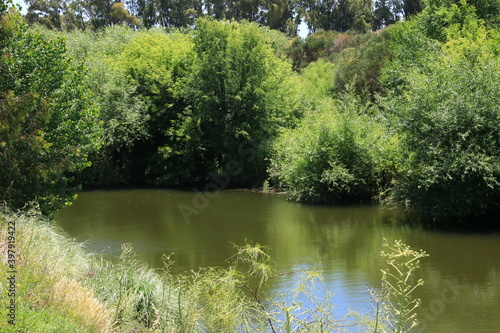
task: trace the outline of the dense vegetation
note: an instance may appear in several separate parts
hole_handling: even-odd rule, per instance
[[[89,165],[88,155],[99,148],[100,126],[97,120],[99,109],[92,101],[85,83],[85,72],[82,66],[72,62],[67,56],[65,44],[62,38],[48,40],[38,32],[28,29],[18,13],[14,11],[7,12],[3,11],[0,14],[0,46],[1,50],[0,69],[1,76],[0,87],[1,94],[0,105],[0,177],[1,191],[0,198],[14,207],[21,207],[28,201],[35,200],[39,202],[45,212],[49,214],[71,202],[78,187],[73,186],[71,182],[74,175]]]
[[[498,27],[497,2],[429,1],[419,5],[408,3],[408,12],[407,19],[375,32],[355,33],[342,28],[317,26],[334,30],[320,30],[303,40],[247,21],[214,20],[227,17],[215,11],[187,23],[161,23],[148,30],[127,27],[119,21],[104,24],[98,31],[72,29],[51,30],[41,26],[28,27],[19,14],[2,2],[0,34],[1,59],[0,198],[17,209],[29,201],[38,201],[44,213],[49,215],[71,202],[81,183],[87,186],[202,186],[214,180],[220,189],[229,186],[260,186],[265,182],[288,191],[293,199],[314,203],[347,203],[380,200],[409,207],[421,217],[434,221],[463,221],[474,216],[492,214],[500,209],[500,113],[498,105],[500,94],[500,34]],[[159,26],[185,27],[181,30],[165,30]],[[238,17],[273,26],[242,14]],[[312,17],[314,10],[303,11]]]
[[[310,203],[337,204],[378,201],[409,207],[417,216],[437,224],[449,221],[464,223],[477,216],[500,212],[500,59],[499,2],[494,0],[377,1],[374,7],[370,1],[131,1],[126,4],[96,1],[31,1],[25,18],[7,2],[0,0],[0,200],[15,210],[35,201],[48,217],[72,201],[83,186],[198,186],[210,189],[268,184],[287,191],[292,199]],[[117,263],[95,260],[31,211],[23,215],[2,208],[0,236],[7,240],[7,222],[17,223],[18,268],[22,268],[18,319],[22,326],[47,331],[57,328],[69,331],[144,330],[251,330],[320,330],[327,322],[334,329],[338,326],[326,306],[313,313],[315,328],[295,314],[302,309],[277,301],[265,309],[253,285],[262,285],[277,274],[267,253],[259,246],[240,246],[226,268],[208,268],[174,281],[167,271],[171,262],[165,257],[165,273],[161,277],[138,263],[127,245]],[[404,331],[413,326],[412,310],[419,305],[406,294],[421,282],[407,286],[416,258],[426,256],[397,242],[387,254],[389,267],[383,277],[383,305],[374,318],[353,323],[371,331]],[[304,39],[295,37],[298,22],[304,18],[313,34]]]

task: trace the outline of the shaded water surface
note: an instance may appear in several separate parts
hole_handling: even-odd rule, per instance
[[[179,273],[207,266],[224,266],[227,258],[234,254],[233,244],[243,245],[247,240],[271,246],[271,254],[281,273],[313,265],[323,271],[326,289],[334,293],[333,302],[338,305],[335,309],[341,316],[350,309],[363,312],[368,309],[369,288],[380,286],[382,261],[379,257],[384,237],[390,242],[399,239],[416,249],[424,249],[431,256],[421,260],[420,277],[427,281],[417,293],[423,302],[419,312],[422,332],[500,332],[500,234],[462,234],[434,232],[399,226],[393,223],[395,212],[376,206],[342,207],[323,207],[303,205],[286,201],[283,196],[242,191],[226,191],[215,193],[204,199],[198,194],[171,190],[122,190],[118,191],[97,191],[81,193],[74,204],[58,213],[56,219],[65,231],[80,241],[88,240],[91,251],[114,255],[119,254],[121,243],[132,243],[140,258],[154,267],[161,267],[161,253],[174,253],[175,272]],[[271,287],[285,291],[291,287],[294,277],[285,277],[281,282],[277,282]],[[318,288],[318,293],[323,293],[325,288]]]

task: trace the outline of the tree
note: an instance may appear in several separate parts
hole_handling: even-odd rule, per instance
[[[92,186],[104,186],[123,184],[135,184],[134,179],[142,180],[142,174],[140,178],[134,174],[134,168],[136,161],[134,154],[135,145],[149,136],[148,127],[148,103],[141,95],[136,92],[136,86],[130,78],[121,61],[120,57],[131,41],[137,34],[135,30],[121,25],[116,25],[97,32],[87,31],[75,31],[63,33],[67,41],[68,53],[74,58],[82,62],[87,69],[85,82],[89,87],[100,110],[99,119],[103,124],[103,141],[100,150],[88,156],[92,164],[78,175],[77,179],[85,185]],[[62,35],[51,31],[44,31],[48,36]]]
[[[65,46],[62,39],[49,40],[44,38],[41,34],[27,29],[18,12],[11,11],[1,15],[0,30],[0,44],[1,50],[0,67],[2,78],[0,85],[0,167],[2,171],[0,178],[0,198],[15,208],[22,208],[28,201],[38,201],[44,213],[49,215],[73,201],[78,186],[72,184],[73,175],[89,165],[88,155],[99,146],[99,124],[96,120],[99,111],[92,102],[84,82],[84,70],[81,66],[73,64],[65,53]]]
[[[194,70],[193,65],[196,60],[196,56],[193,50],[193,44],[189,36],[178,33],[167,34],[158,30],[152,30],[137,35],[125,48],[120,56],[118,66],[123,69],[134,89],[134,97],[143,100],[147,106],[145,127],[147,135],[134,144],[132,154],[134,158],[131,168],[136,169],[142,181],[159,185],[177,185],[196,177],[199,166],[203,161],[198,154],[199,149],[196,140],[197,134],[188,132],[191,125],[191,106],[186,94],[189,77]]]
[[[110,14],[112,24],[123,24],[125,23],[133,27],[139,25],[139,22],[137,18],[130,14],[128,10],[125,7],[123,3],[119,2],[115,2],[111,7]]]
[[[111,25],[112,21],[111,16],[111,7],[115,0],[89,0],[81,2],[81,5],[90,24],[94,30],[102,28]]]
[[[66,2],[64,1],[48,1],[28,0],[27,2],[28,6],[26,18],[29,23],[33,23],[37,22],[50,28],[57,29],[61,29],[62,25],[62,21],[63,9],[65,8]]]
[[[320,29],[329,30],[335,30],[340,32],[344,32],[350,30],[355,30],[361,32],[365,32],[369,30],[372,20],[372,0],[304,0],[302,3],[302,9],[305,14],[305,19],[310,30],[314,32]]]
[[[264,21],[257,21],[267,26],[271,29],[275,29],[286,33],[290,36],[297,36],[297,29],[300,22],[300,18],[298,1],[281,0],[279,1],[265,1],[265,10]]]
[[[202,2],[198,0],[182,0],[178,1],[168,0],[159,0],[158,9],[158,20],[160,25],[166,27],[185,27],[192,26],[196,18],[202,15]]]
[[[375,9],[373,14],[374,16],[373,29],[376,30],[383,28],[391,24],[396,23],[399,19],[398,13],[400,12],[399,3],[398,1],[377,0],[375,3]]]
[[[277,58],[268,42],[256,24],[243,23],[239,24],[226,21],[218,22],[212,20],[200,19],[197,23],[194,39],[194,49],[198,57],[197,67],[191,82],[190,93],[194,102],[193,112],[199,123],[202,140],[203,159],[210,164],[208,171],[221,172],[229,162],[244,166],[244,171],[232,178],[234,182],[243,185],[265,178],[265,158],[268,153],[266,141],[271,139],[279,128],[290,124],[297,115],[297,98],[301,95],[294,89],[294,79],[289,64]]]
[[[69,30],[78,29],[85,30],[87,26],[85,10],[81,1],[77,0],[51,1],[53,0],[27,0],[25,1],[28,5],[26,16],[26,20],[30,24],[38,23],[51,29],[64,30]]]
[[[127,23],[130,26],[138,26],[139,22],[137,18],[127,10],[122,2],[111,0],[91,0],[87,1],[79,0],[66,0],[62,1],[48,0],[26,0],[28,7],[26,18],[29,24],[37,23],[41,24],[51,29],[64,30],[72,30],[77,29],[84,30],[89,26],[94,29],[98,29],[115,24]],[[135,12],[140,12],[137,3],[130,2],[131,9]],[[140,16],[148,23],[148,16]],[[153,2],[147,2],[147,4],[153,4]]]
[[[390,109],[401,117],[404,148],[407,154],[407,163],[397,188],[399,198],[417,210],[422,217],[434,221],[441,222],[449,220],[464,221],[473,217],[498,211],[500,199],[500,127],[500,114],[497,101],[500,97],[500,63],[497,52],[498,38],[484,27],[479,20],[470,20],[465,23],[451,25],[443,31],[448,40],[442,44],[442,50],[429,64],[426,70],[413,70],[408,73],[408,83],[406,93],[388,101],[394,106]]]

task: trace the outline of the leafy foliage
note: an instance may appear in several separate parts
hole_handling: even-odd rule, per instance
[[[114,26],[98,32],[86,32],[76,31],[62,34],[65,38],[68,46],[68,53],[73,57],[83,62],[87,70],[85,80],[92,92],[96,103],[100,109],[99,117],[103,125],[103,141],[101,149],[90,156],[92,165],[79,175],[78,179],[87,185],[94,186],[125,184],[132,183],[135,176],[133,172],[135,162],[134,147],[137,143],[149,137],[149,133],[147,123],[149,119],[148,110],[148,100],[136,93],[136,85],[130,80],[124,67],[120,65],[119,57],[136,34],[133,30],[122,26]],[[57,38],[61,34],[45,29],[41,32],[49,38]]]
[[[187,84],[196,60],[191,40],[188,35],[174,34],[168,35],[160,31],[151,31],[136,35],[126,46],[120,55],[117,63],[130,82],[131,90],[134,97],[144,101],[146,108],[139,113],[137,120],[143,120],[144,124],[139,126],[146,134],[135,143],[132,149],[133,167],[141,173],[145,172],[150,182],[157,184],[177,184],[190,178],[192,169],[196,170],[195,160],[189,160],[188,152],[192,147],[184,128],[189,126],[189,121],[184,119],[189,117],[190,107],[186,97]],[[184,154],[184,159],[180,158],[179,154]]]
[[[434,218],[459,217],[469,217],[483,214],[499,208],[498,204],[500,196],[499,141],[500,134],[498,126],[500,115],[496,102],[500,93],[498,82],[500,75],[498,59],[487,57],[474,61],[468,57],[479,55],[467,52],[457,59],[453,59],[448,56],[434,64],[434,75],[415,75],[405,99],[399,105],[404,123],[405,138],[404,142],[409,152],[410,165],[400,186],[400,194],[414,206],[420,208],[425,215]]]
[[[340,100],[334,107],[331,102],[325,101],[320,110],[308,114],[297,128],[284,131],[277,140],[275,148],[276,153],[272,160],[270,174],[289,188],[291,196],[297,200],[315,203],[343,203],[361,201],[368,201],[378,194],[387,185],[383,175],[391,173],[391,153],[396,150],[397,138],[386,134],[384,126],[368,116],[368,106],[361,103],[355,99]]]
[[[275,56],[266,38],[255,24],[241,24],[208,20],[199,20],[194,39],[195,49],[199,60],[190,90],[194,102],[193,111],[199,122],[202,139],[203,160],[211,163],[209,170],[218,174],[231,160],[244,167],[243,171],[231,180],[236,183],[244,184],[257,178],[264,178],[265,168],[264,159],[267,154],[266,141],[272,139],[278,128],[291,125],[296,117],[300,115],[299,94],[294,77],[288,64]]]
[[[136,33],[123,27],[113,27],[97,33],[65,33],[73,55],[81,58],[89,69],[87,81],[94,91],[104,126],[104,144],[99,153],[92,156],[93,166],[81,175],[81,179],[88,185],[147,184],[167,186],[206,181],[211,173],[223,172],[228,163],[236,163],[247,168],[230,179],[235,184],[245,185],[260,182],[265,176],[267,149],[267,140],[272,139],[279,127],[292,125],[301,113],[302,96],[296,75],[291,72],[289,64],[277,55],[283,47],[282,36],[254,25],[200,20],[197,28],[192,34],[154,30]],[[55,35],[44,31],[47,36]]]
[[[82,67],[71,63],[65,53],[66,49],[62,39],[48,40],[36,31],[28,31],[17,12],[11,12],[1,17],[0,30],[2,53],[0,68],[2,72],[0,110],[1,123],[0,128],[0,138],[1,198],[14,207],[21,208],[27,201],[38,200],[44,213],[51,214],[72,201],[78,187],[71,184],[73,174],[88,166],[88,155],[99,146],[99,122],[95,122],[99,111],[91,100],[89,89],[84,84],[85,72]]]
[[[350,92],[345,90],[352,86],[356,94],[360,96],[365,96],[374,100],[376,95],[384,94],[384,87],[380,77],[383,69],[390,56],[390,50],[389,48],[391,37],[385,30],[378,33],[373,33],[368,40],[357,48],[349,48],[342,51],[335,60],[337,67],[335,74],[335,91],[341,94]]]
[[[303,87],[308,98],[307,102],[313,104],[320,101],[324,98],[332,95],[334,87],[334,76],[335,66],[333,63],[320,59],[319,60],[311,63],[301,71],[301,78],[304,82]]]
[[[493,212],[498,209],[498,126],[499,114],[495,101],[498,95],[498,37],[471,14],[470,8],[463,3],[459,6],[441,7],[435,11],[450,14],[453,20],[438,24],[439,35],[426,27],[417,25],[436,13],[427,8],[417,19],[405,25],[395,26],[390,32],[396,44],[391,47],[394,57],[384,73],[383,78],[390,94],[383,103],[388,112],[396,115],[394,126],[398,127],[403,138],[403,147],[406,157],[402,167],[394,197],[418,211],[421,217],[436,221],[464,219]],[[402,74],[402,68],[413,58],[413,65]],[[413,32],[413,40],[408,39]]]

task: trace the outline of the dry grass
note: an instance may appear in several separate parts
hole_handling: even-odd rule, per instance
[[[51,304],[60,308],[71,317],[77,318],[86,323],[86,326],[90,327],[95,330],[101,332],[111,332],[112,325],[113,311],[109,309],[99,300],[95,297],[94,292],[88,289],[78,282],[65,277],[63,277],[53,284]]]
[[[22,331],[26,330],[35,332],[47,330],[51,321],[57,326],[57,321],[67,329],[75,329],[79,331],[96,332],[111,332],[113,313],[81,280],[81,271],[90,265],[91,257],[86,254],[82,245],[73,242],[55,226],[32,211],[28,214],[18,214],[7,211],[0,211],[0,261],[3,266],[7,265],[7,255],[8,221],[15,222],[16,298],[16,326],[1,327],[0,331]],[[6,278],[7,270],[2,269],[0,275],[2,282]],[[10,297],[2,297],[2,302],[9,301]],[[0,286],[5,290],[3,282]]]
[[[178,289],[153,270],[136,260],[132,248],[125,247],[124,252],[117,263],[113,263],[87,251],[84,244],[76,242],[67,235],[55,224],[45,219],[34,209],[21,214],[0,207],[0,263],[5,268],[7,263],[8,222],[15,222],[16,277],[18,285],[16,290],[17,318],[18,323],[15,327],[0,320],[0,331],[53,332],[136,332],[155,331],[174,332],[177,325],[176,312],[181,303],[177,299]],[[5,296],[7,271],[3,268],[0,272],[0,287],[3,291],[1,302],[9,301]],[[3,305],[0,310],[0,316],[5,319],[6,310]]]

